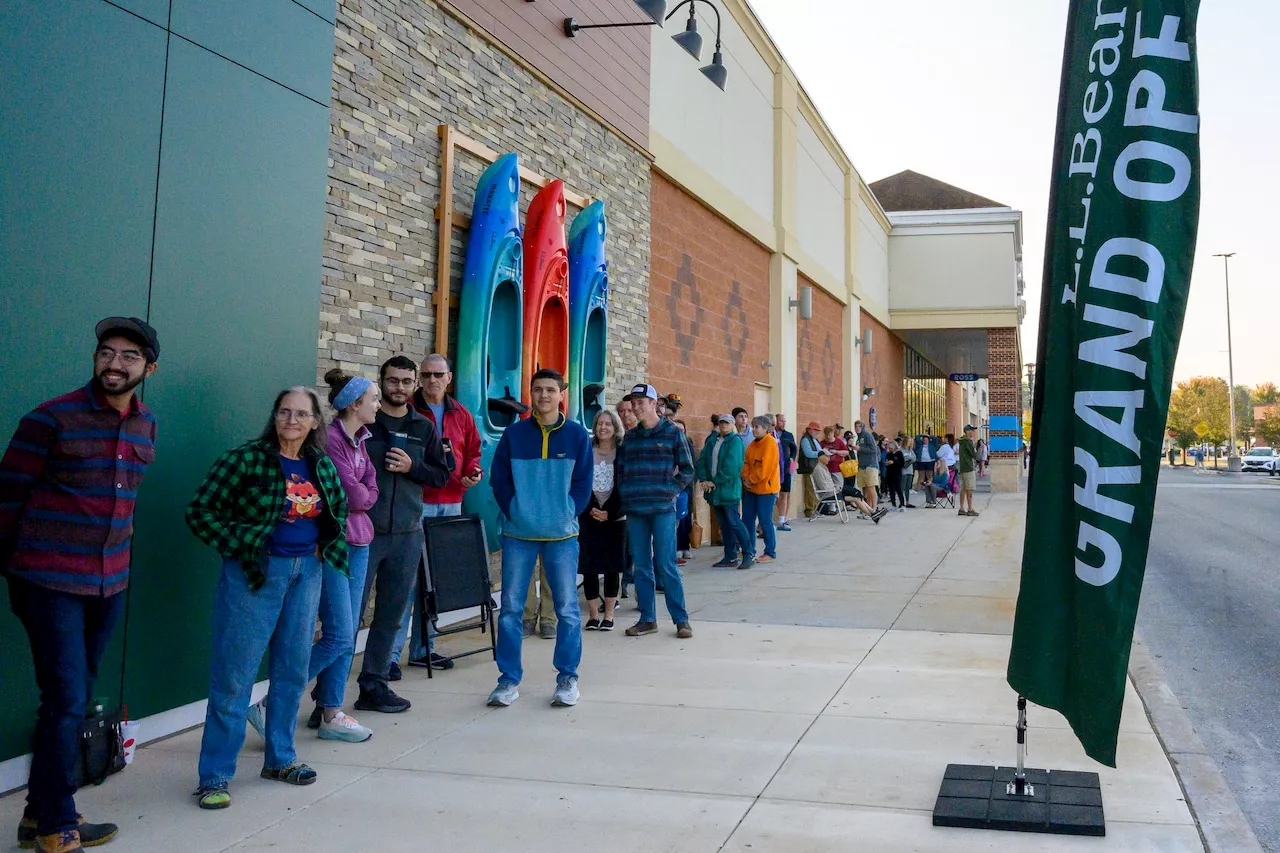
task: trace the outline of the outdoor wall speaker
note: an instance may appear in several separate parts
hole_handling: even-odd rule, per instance
[[[801,285],[798,289],[799,301],[798,299],[799,311],[799,315],[801,319],[808,320],[812,318],[813,311],[812,307],[813,299],[813,290],[812,286],[806,285]]]
[[[869,328],[862,331],[862,355],[870,355],[872,352],[872,330]]]

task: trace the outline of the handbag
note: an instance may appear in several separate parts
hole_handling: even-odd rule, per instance
[[[78,754],[75,767],[77,787],[82,787],[90,784],[101,785],[109,775],[116,773],[125,767],[123,740],[120,729],[123,718],[120,708],[110,711],[101,711],[85,719],[80,733]]]
[[[858,472],[858,464],[856,459],[849,458],[844,461],[840,464],[840,473],[845,478],[851,478],[856,476]]]

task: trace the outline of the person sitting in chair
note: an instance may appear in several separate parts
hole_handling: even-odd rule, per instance
[[[926,508],[937,508],[939,498],[945,498],[949,490],[949,469],[943,459],[939,458],[935,462],[934,475],[931,481],[925,484],[926,500],[927,498]]]
[[[857,491],[852,479],[845,480],[841,490],[837,490],[828,470],[827,466],[832,457],[823,451],[818,458],[818,464],[812,473],[814,488],[819,497],[819,501],[823,504],[838,497],[844,500],[847,505],[854,508],[877,524],[889,510],[882,508],[872,509],[868,503],[861,498],[860,491],[856,497],[845,492],[844,488],[851,487]]]

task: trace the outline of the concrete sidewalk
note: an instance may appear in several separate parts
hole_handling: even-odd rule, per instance
[[[413,710],[399,716],[359,715],[376,735],[360,746],[320,741],[299,725],[298,751],[321,775],[315,786],[296,788],[259,779],[263,744],[250,732],[228,812],[201,812],[192,800],[199,730],[141,749],[133,766],[100,788],[82,791],[78,802],[89,818],[118,821],[121,850],[490,851],[799,851],[1202,850],[1202,842],[1173,771],[1132,689],[1126,701],[1117,772],[1089,761],[1058,713],[1031,709],[1030,766],[1100,771],[1109,829],[1104,840],[933,828],[930,813],[947,763],[1011,763],[1016,698],[1004,681],[1021,546],[1025,495],[983,495],[977,520],[943,510],[890,514],[880,525],[827,518],[780,535],[778,562],[745,572],[710,568],[720,549],[704,548],[684,570],[695,638],[680,642],[660,606],[661,634],[630,640],[620,630],[635,619],[631,601],[619,603],[619,631],[585,634],[581,703],[573,709],[552,709],[551,641],[525,640],[526,677],[519,702],[507,710],[484,706],[497,674],[491,659],[476,655],[428,682],[423,671],[409,671],[396,689],[414,701]],[[0,824],[12,831],[23,805],[20,794],[0,800]],[[477,635],[447,640],[460,648],[481,638]]]

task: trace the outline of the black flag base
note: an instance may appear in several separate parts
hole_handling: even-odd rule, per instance
[[[1098,773],[1025,768],[1025,793],[1019,794],[1014,791],[1017,772],[1014,767],[950,764],[946,770],[933,813],[933,825],[965,828],[1105,837],[1105,821]]]
[[[1105,836],[1105,821],[1098,773],[1026,769],[1027,739],[1026,697],[1017,698],[1017,762],[1015,768],[952,764],[947,767],[933,814],[933,825],[998,830],[1093,836]]]

